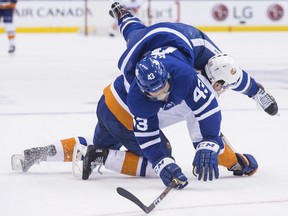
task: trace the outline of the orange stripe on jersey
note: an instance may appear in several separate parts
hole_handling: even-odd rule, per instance
[[[129,175],[136,176],[137,172],[137,168],[139,160],[139,156],[135,155],[134,153],[130,152],[127,151],[125,157],[122,167],[121,173],[124,174]]]
[[[110,88],[111,86],[111,84],[104,89],[105,102],[107,106],[116,118],[129,130],[133,130],[133,119],[130,113],[125,110],[117,100],[113,94]]]
[[[72,160],[73,153],[73,149],[76,143],[76,142],[75,138],[68,138],[70,139],[61,140],[62,145],[64,154],[64,162],[71,162]]]
[[[218,156],[218,164],[223,166],[229,169],[230,168],[234,165],[236,164],[237,160],[237,158],[234,151],[226,144],[225,143],[225,148],[223,153],[222,154]]]

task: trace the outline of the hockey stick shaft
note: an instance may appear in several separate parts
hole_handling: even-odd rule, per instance
[[[220,136],[224,143],[230,147],[233,151],[235,154],[235,149],[234,148],[229,141],[224,135],[222,132],[221,132]]]
[[[173,180],[157,198],[148,206],[144,205],[137,197],[128,191],[121,187],[118,187],[117,190],[118,194],[119,194],[125,198],[128,199],[140,207],[144,212],[148,214],[149,213],[161,202],[164,198],[174,187],[177,183],[177,180],[173,179]]]

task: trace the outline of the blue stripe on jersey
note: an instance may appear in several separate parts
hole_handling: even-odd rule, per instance
[[[248,73],[243,70],[242,69],[242,73],[240,78],[236,84],[236,85],[231,87],[232,90],[243,93],[244,94],[251,97],[255,95],[259,89],[258,85],[254,79],[250,77]]]
[[[85,138],[83,137],[78,137],[80,144],[87,146],[87,142]]]

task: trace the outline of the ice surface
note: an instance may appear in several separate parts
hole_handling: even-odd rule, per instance
[[[117,194],[116,187],[121,186],[132,192],[148,206],[165,188],[159,179],[149,179],[130,177],[114,173],[104,169],[102,176],[95,172],[88,181],[77,180],[71,175],[71,163],[48,162],[33,166],[27,173],[14,173],[11,169],[10,160],[11,154],[20,153],[27,148],[49,144],[61,139],[79,135],[92,136],[96,120],[95,107],[104,87],[108,84],[120,73],[117,69],[117,61],[125,47],[124,39],[95,36],[86,37],[72,34],[17,34],[17,50],[14,56],[9,56],[6,35],[0,34],[0,125],[1,154],[0,163],[0,216],[119,216],[146,215],[137,206]],[[151,214],[156,216],[227,215],[287,215],[288,207],[288,155],[287,127],[288,117],[288,74],[287,43],[288,33],[208,33],[224,52],[229,52],[244,68],[273,94],[279,103],[280,117],[271,117],[257,109],[253,100],[234,92],[226,92],[220,99],[223,110],[223,121],[222,130],[238,152],[253,154],[259,163],[259,171],[253,177],[234,177],[225,169],[220,169],[220,179],[212,182],[199,182],[191,173],[191,164],[194,152],[184,123],[180,123],[165,130],[173,146],[174,155],[178,163],[189,178],[189,186],[181,191],[172,190]]]

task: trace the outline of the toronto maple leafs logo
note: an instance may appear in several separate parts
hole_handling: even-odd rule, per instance
[[[163,107],[164,110],[168,110],[175,106],[175,103],[171,101],[167,102],[166,102]]]
[[[147,79],[150,80],[154,80],[155,78],[155,77],[154,73],[151,73],[147,75]]]
[[[151,54],[153,57],[161,59],[162,58],[166,58],[166,54],[169,54],[175,51],[177,49],[173,47],[166,47],[164,48],[158,48],[152,51]]]

